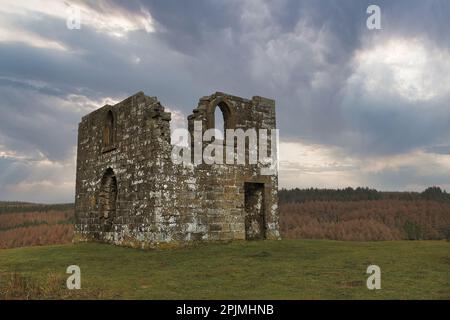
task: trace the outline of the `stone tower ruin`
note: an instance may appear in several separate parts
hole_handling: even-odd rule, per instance
[[[265,239],[279,239],[277,194],[278,174],[261,174],[264,164],[195,164],[173,163],[170,126],[171,116],[155,97],[147,96],[140,92],[114,105],[106,105],[83,117],[78,130],[78,142],[75,211],[75,240],[80,241],[98,241],[136,247],[157,247],[184,244],[194,241],[219,241]],[[214,114],[217,107],[222,111],[225,129],[276,129],[275,101],[256,96],[249,100],[218,92],[199,100],[198,106],[188,118],[188,131],[193,137],[195,123],[201,123],[202,131],[215,126]],[[277,143],[272,139],[271,144]]]

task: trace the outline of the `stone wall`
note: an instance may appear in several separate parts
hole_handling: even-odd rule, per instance
[[[222,241],[252,239],[279,239],[277,196],[278,180],[277,175],[261,175],[261,164],[247,165],[209,164],[174,164],[171,157],[172,146],[170,140],[170,113],[166,112],[155,97],[149,97],[140,92],[113,106],[107,105],[84,117],[79,125],[75,210],[76,216],[76,241],[100,241],[129,246],[149,247],[188,243],[192,241]],[[194,121],[201,121],[203,131],[214,126],[214,111],[218,106],[224,114],[226,128],[257,128],[272,129],[276,128],[274,100],[258,97],[249,100],[221,93],[217,93],[200,99],[198,106],[188,118],[189,130],[194,135]]]

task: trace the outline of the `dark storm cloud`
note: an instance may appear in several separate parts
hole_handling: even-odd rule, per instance
[[[13,185],[21,181],[27,177],[29,168],[25,167],[17,167],[15,160],[10,158],[4,157],[0,157],[0,181],[2,181],[2,184],[0,188],[4,188],[6,186]]]
[[[116,2],[128,14],[139,14],[143,8],[148,9],[155,21],[157,28],[156,33],[132,32],[126,40],[110,38],[87,27],[81,30],[67,30],[60,19],[47,17],[44,23],[35,20],[21,21],[22,26],[39,34],[57,40],[71,48],[75,52],[59,52],[2,44],[0,54],[0,67],[3,74],[47,81],[64,93],[84,90],[90,95],[110,95],[122,97],[143,89],[150,94],[156,94],[169,105],[175,105],[187,113],[194,107],[197,97],[219,89],[246,96],[258,94],[276,98],[280,110],[278,118],[283,135],[307,137],[318,143],[337,143],[359,153],[359,145],[349,145],[343,130],[349,125],[348,116],[342,108],[340,92],[354,69],[350,62],[356,50],[361,48],[363,40],[373,36],[365,27],[366,9],[370,1],[283,1],[275,3],[257,2],[225,1],[199,1],[191,2],[169,1],[146,1],[140,3]],[[444,1],[423,2],[399,1],[381,1],[384,35],[403,33],[416,36],[425,33],[429,39],[444,40],[439,28],[448,24],[448,3]],[[405,121],[418,121],[408,115],[392,117],[392,113],[402,113],[401,108],[394,107],[381,110],[355,111],[360,117],[356,119],[352,131],[365,128],[364,134],[374,141],[383,140],[387,150],[395,150],[396,146],[383,138],[387,134],[395,135]],[[415,134],[401,137],[405,145],[413,147],[416,140],[422,145],[422,139]],[[321,72],[327,84],[315,88],[312,84]],[[302,21],[312,35],[304,35],[298,24]],[[133,56],[140,58],[142,62],[135,66],[131,61]],[[109,8],[91,5],[100,12]],[[377,130],[376,125],[384,125],[386,130]],[[279,81],[276,74],[287,81]],[[258,59],[262,65],[253,65]],[[264,15],[265,5],[268,12]]]
[[[246,97],[261,95],[277,99],[277,118],[282,138],[301,138],[317,144],[339,146],[352,156],[392,155],[420,148],[433,151],[434,145],[443,145],[450,136],[450,118],[448,111],[448,93],[436,99],[419,102],[381,91],[379,95],[368,93],[362,82],[348,82],[360,71],[355,59],[356,54],[393,38],[421,38],[427,47],[449,52],[450,3],[446,1],[378,1],[340,0],[302,1],[294,0],[270,1],[208,1],[133,1],[89,2],[90,9],[103,14],[114,12],[132,20],[147,10],[153,19],[155,32],[147,32],[143,29],[128,31],[124,37],[115,37],[90,25],[83,25],[81,30],[67,30],[64,18],[39,12],[28,18],[12,13],[7,15],[14,27],[61,44],[66,50],[33,46],[28,43],[14,42],[0,42],[0,145],[3,149],[38,158],[42,155],[49,159],[61,161],[71,156],[71,151],[75,145],[77,124],[81,116],[91,110],[106,96],[119,100],[140,90],[158,97],[163,104],[189,114],[201,96],[217,91],[223,91]],[[366,8],[371,3],[381,6],[383,31],[369,31],[366,27]],[[70,95],[79,95],[89,101],[81,102]],[[389,178],[381,175],[377,183]],[[365,73],[359,76],[364,81]]]
[[[417,168],[413,166],[407,166],[393,170],[388,169],[380,172],[366,175],[365,178],[368,182],[370,186],[379,190],[392,191],[404,190],[421,192],[428,186],[448,186],[448,182],[450,181],[450,173],[446,172],[437,172],[429,174],[423,174],[417,173]]]
[[[5,148],[21,153],[35,156],[40,152],[50,159],[65,159],[68,150],[74,146],[76,141],[75,132],[73,125],[78,119],[80,114],[71,110],[61,109],[58,104],[62,100],[52,100],[31,91],[4,86],[0,88],[0,96],[4,97],[0,103],[2,111],[0,133],[2,138],[0,142]]]
[[[389,32],[394,35],[396,34],[408,37],[421,35],[438,45],[443,46],[448,48],[450,44],[450,35],[448,32],[450,25],[450,2],[445,0],[417,1],[393,1],[385,0],[377,2],[382,8],[386,8],[384,19],[384,23]]]
[[[348,102],[344,109],[346,128],[344,132],[352,132],[356,137],[353,141],[347,140],[351,147],[364,154],[374,156],[379,155],[404,153],[417,148],[425,148],[431,145],[450,141],[450,115],[448,105],[450,96],[446,95],[442,100],[429,102],[408,102],[403,99],[385,96],[355,99]]]

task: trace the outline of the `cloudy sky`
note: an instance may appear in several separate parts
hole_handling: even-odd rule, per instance
[[[280,186],[285,187],[325,187],[366,186],[384,190],[421,190],[432,184],[450,190],[450,1],[399,0],[379,1],[347,0],[285,0],[273,1],[255,0],[135,1],[104,1],[0,0],[0,200],[21,200],[43,202],[72,202],[74,197],[75,163],[77,125],[82,116],[107,103],[113,103],[139,91],[156,97],[173,112],[173,126],[184,125],[183,119],[195,108],[200,97],[219,91],[249,98],[257,94],[275,99],[277,104],[277,120],[280,131]],[[372,3],[381,7],[381,30],[368,30],[366,8]],[[81,29],[71,29],[66,26],[74,7],[80,9]]]

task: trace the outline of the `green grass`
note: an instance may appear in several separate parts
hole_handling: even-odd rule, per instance
[[[82,278],[82,291],[99,290],[114,298],[161,299],[450,299],[450,243],[442,241],[351,242],[311,240],[284,240],[276,241],[238,242],[230,244],[212,244],[180,249],[147,251],[99,244],[82,244],[23,248],[0,250],[0,276],[15,272],[42,281],[49,273],[68,277],[65,273],[67,266],[74,264],[80,266]],[[382,290],[368,290],[366,286],[366,267],[374,263],[381,268]]]

